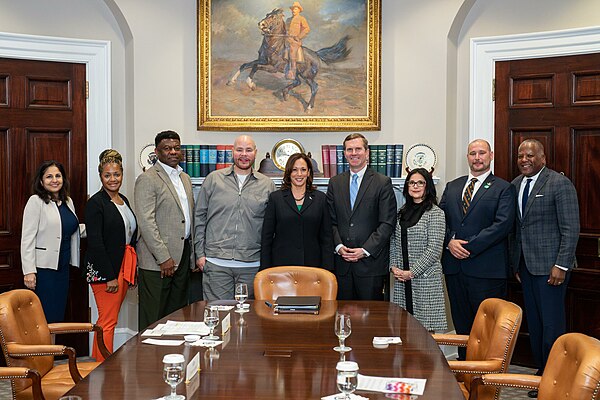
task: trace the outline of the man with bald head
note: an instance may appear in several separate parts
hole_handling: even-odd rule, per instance
[[[255,141],[248,135],[241,135],[235,139],[233,151],[233,165],[229,168],[217,170],[210,173],[203,182],[197,200],[195,210],[195,236],[196,266],[203,271],[203,292],[205,300],[233,300],[235,283],[244,283],[248,285],[249,298],[253,298],[253,282],[260,265],[261,233],[264,215],[269,195],[276,187],[270,178],[252,169],[257,153]]]
[[[514,241],[511,250],[511,260],[514,271],[522,284],[526,318],[533,355],[541,376],[554,340],[566,332],[565,297],[570,271],[576,266],[575,255],[580,230],[578,200],[575,187],[567,177],[547,167],[543,144],[534,139],[529,139],[522,142],[518,148],[517,165],[521,173],[512,183],[518,195],[518,208]]]
[[[469,143],[467,151],[467,161],[470,171],[468,176],[463,176],[448,183],[443,194],[440,204],[446,215],[446,246],[442,256],[442,261],[454,325],[458,334],[469,334],[480,303],[487,298],[505,298],[507,293],[507,278],[509,273],[508,250],[508,236],[512,229],[514,223],[516,207],[516,196],[514,187],[506,181],[493,175],[491,168],[493,152],[489,143],[481,138]],[[459,348],[459,359],[464,359],[466,355],[465,348]]]

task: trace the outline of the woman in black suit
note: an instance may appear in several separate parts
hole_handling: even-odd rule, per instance
[[[128,200],[125,196],[119,193],[122,182],[123,171],[121,155],[116,150],[108,149],[100,154],[99,172],[102,183],[102,189],[91,197],[86,205],[85,216],[88,243],[88,247],[85,259],[86,268],[85,272],[87,282],[91,285],[98,308],[98,325],[102,326],[105,344],[109,351],[113,351],[114,330],[118,320],[119,311],[129,286],[134,284],[131,275],[135,276],[135,256],[131,257],[137,238],[137,222]],[[98,349],[95,341],[92,355],[98,362],[104,359]],[[123,262],[124,258],[131,263],[127,269]]]
[[[262,229],[261,258],[261,270],[269,267],[290,265],[320,267],[333,271],[333,246],[331,222],[325,194],[317,190],[313,183],[313,170],[310,158],[302,153],[296,153],[289,157],[286,166],[281,189],[270,194]]]

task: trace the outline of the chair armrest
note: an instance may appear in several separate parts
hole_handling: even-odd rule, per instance
[[[541,381],[541,376],[532,375],[516,374],[503,373],[501,374],[487,374],[474,378],[471,384],[471,388],[469,400],[478,400],[478,390],[480,386],[490,386],[511,387],[526,390],[534,390],[538,389]]]
[[[51,334],[60,334],[83,333],[95,332],[99,350],[103,357],[107,358],[112,354],[106,347],[105,343],[103,339],[103,330],[101,326],[95,324],[89,323],[84,323],[68,322],[66,323],[55,323],[47,324]]]
[[[78,383],[82,378],[82,377],[77,368],[75,350],[71,347],[60,345],[29,345],[13,343],[6,344],[6,346],[9,357],[19,358],[23,358],[39,356],[46,356],[67,355],[68,357],[69,370],[74,383]]]
[[[468,335],[444,334],[433,334],[432,336],[435,341],[439,344],[444,345],[448,345],[462,347],[467,347],[467,344],[469,337]]]
[[[452,360],[447,362],[450,368],[454,373],[477,374],[479,375],[497,373],[501,371],[502,365],[502,360],[486,360],[476,361],[472,360],[460,361]]]
[[[38,356],[54,356],[67,354],[67,347],[63,345],[34,345],[13,343],[9,343],[6,345],[7,351],[9,356],[15,358],[22,358]]]
[[[88,332],[88,333],[93,331],[95,324],[90,323],[65,322],[67,323],[53,323],[47,324],[51,334],[58,334],[79,333]]]
[[[32,385],[33,399],[46,400],[41,389],[41,377],[38,371],[36,370],[25,367],[0,367],[0,379],[32,379]]]

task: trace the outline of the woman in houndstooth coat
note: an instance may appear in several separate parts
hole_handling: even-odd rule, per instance
[[[393,302],[409,311],[428,331],[442,331],[447,329],[447,325],[442,277],[441,257],[445,232],[445,219],[443,211],[437,206],[436,190],[430,173],[421,167],[408,172],[403,192],[406,202],[399,212],[396,228],[391,238],[390,253],[390,271],[394,274]]]

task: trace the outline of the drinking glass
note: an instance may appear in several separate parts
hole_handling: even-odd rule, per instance
[[[248,311],[243,308],[243,303],[247,300],[248,296],[248,291],[247,284],[245,283],[236,283],[235,288],[235,300],[238,301],[236,312],[240,313],[244,313]]]
[[[211,340],[217,340],[220,338],[214,334],[214,330],[219,322],[219,313],[217,307],[206,307],[204,315],[204,322],[210,330],[209,336],[204,337],[204,339]]]
[[[185,396],[176,394],[176,386],[183,381],[184,375],[184,366],[185,360],[183,354],[166,354],[163,359],[164,368],[163,369],[163,377],[165,382],[171,386],[171,394],[162,398],[166,400],[184,400]]]
[[[336,367],[337,373],[337,377],[336,381],[338,390],[340,390],[342,396],[336,396],[335,399],[338,400],[350,400],[350,394],[356,390],[357,384],[357,377],[359,368],[357,363],[352,361],[342,361],[337,363]]]
[[[352,348],[345,345],[345,340],[351,333],[351,325],[350,316],[347,314],[341,314],[337,313],[335,320],[335,326],[334,330],[339,340],[339,346],[334,347],[334,350],[340,352],[348,352],[352,350]]]

